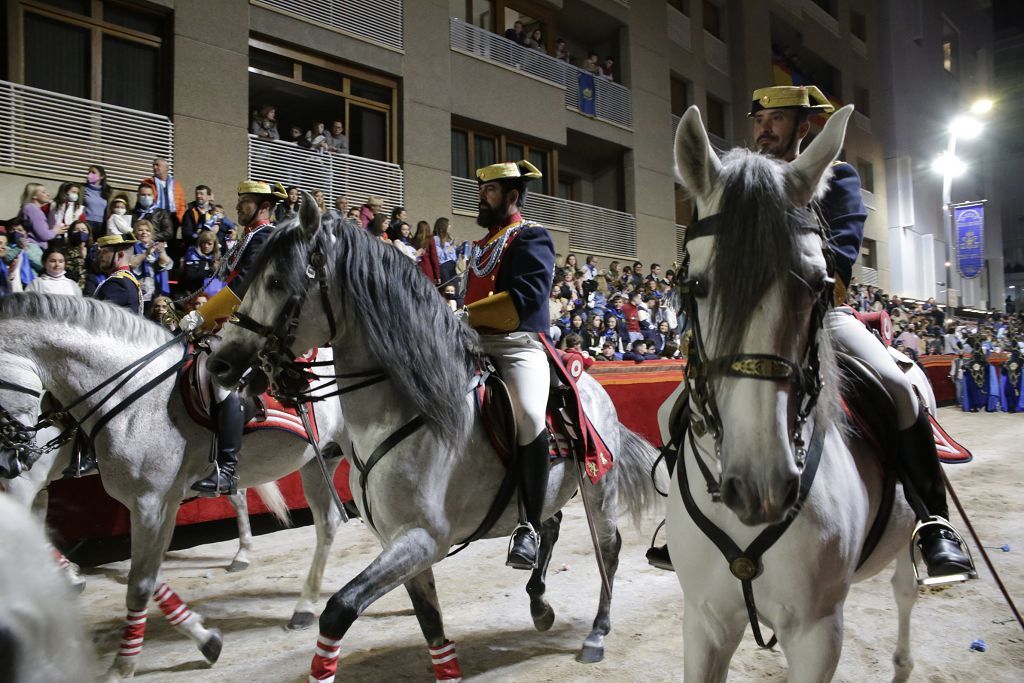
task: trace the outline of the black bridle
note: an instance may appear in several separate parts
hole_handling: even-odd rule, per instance
[[[682,395],[683,411],[673,425],[670,443],[665,447],[676,454],[681,498],[691,519],[716,546],[727,560],[731,573],[740,580],[748,616],[756,642],[761,647],[772,648],[777,641],[774,635],[766,644],[761,634],[751,582],[763,572],[761,557],[786,531],[809,494],[820,460],[824,439],[824,426],[815,424],[808,449],[803,434],[807,421],[817,403],[823,385],[819,353],[819,340],[825,316],[832,303],[834,284],[834,259],[826,247],[827,233],[824,222],[812,209],[797,209],[789,212],[792,229],[817,232],[821,238],[827,265],[827,275],[811,313],[807,347],[799,363],[785,357],[768,354],[739,354],[710,358],[707,352],[699,319],[698,300],[707,296],[707,287],[701,280],[689,275],[689,254],[685,244],[698,237],[714,237],[720,222],[720,215],[694,221],[686,232],[679,288],[681,303],[689,328],[690,341]],[[783,521],[766,527],[746,548],[741,548],[700,510],[691,493],[683,457],[687,441],[713,503],[721,501],[720,481],[712,473],[697,447],[697,439],[708,433],[714,441],[714,456],[717,467],[721,468],[721,451],[724,429],[713,389],[713,380],[726,377],[787,383],[795,387],[796,412],[790,434],[797,466],[801,474],[797,499]]]

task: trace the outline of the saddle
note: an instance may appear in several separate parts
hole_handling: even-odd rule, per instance
[[[563,354],[552,346],[542,334],[541,340],[548,354],[551,379],[546,420],[551,439],[550,456],[551,460],[572,458],[583,462],[587,476],[596,484],[613,465],[612,454],[583,410],[576,383],[583,372],[583,366],[570,354]],[[507,387],[496,370],[490,368],[480,378],[475,394],[477,408],[492,445],[506,467],[513,466],[517,438],[515,420],[511,398]]]
[[[242,398],[245,418],[244,434],[267,429],[283,431],[308,442],[306,431],[296,409],[284,404],[272,395],[265,392],[257,397]],[[211,380],[205,365],[206,353],[200,352],[188,361],[179,372],[179,386],[186,409],[192,419],[198,424],[211,431],[217,430],[211,413],[215,402],[211,389]],[[314,405],[308,402],[306,406],[314,439],[319,440],[319,436]],[[308,362],[315,360],[316,354],[315,348],[309,357],[303,357],[298,360]]]

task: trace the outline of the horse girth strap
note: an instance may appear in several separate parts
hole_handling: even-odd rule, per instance
[[[422,415],[418,415],[388,436],[385,440],[378,445],[364,463],[360,463],[353,446],[353,461],[360,475],[359,482],[363,504],[363,510],[366,516],[366,522],[371,528],[375,528],[367,494],[367,485],[369,473],[383,457],[406,438],[410,436],[426,424]]]
[[[811,442],[801,479],[797,499],[784,521],[766,527],[745,549],[741,549],[729,536],[704,515],[691,494],[684,456],[684,445],[680,445],[680,460],[677,466],[680,482],[679,487],[681,498],[690,517],[706,537],[713,542],[728,562],[730,571],[741,582],[749,619],[758,647],[771,648],[776,642],[775,635],[766,643],[761,634],[753,592],[752,581],[763,572],[762,557],[782,536],[796,517],[807,498],[814,481],[823,450],[825,430],[816,424],[812,435]],[[703,465],[690,433],[691,448],[698,463]]]

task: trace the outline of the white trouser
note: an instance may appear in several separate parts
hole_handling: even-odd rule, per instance
[[[485,354],[491,358],[509,389],[517,425],[517,445],[525,445],[534,441],[546,429],[545,418],[550,385],[550,373],[546,351],[540,341],[537,333],[525,332],[514,332],[502,335],[481,335],[482,346]]]
[[[832,309],[827,314],[824,322],[825,328],[831,332],[839,349],[860,360],[875,373],[895,402],[899,429],[904,430],[910,427],[916,422],[919,412],[919,404],[910,382],[882,342],[877,339],[855,316],[838,309]]]

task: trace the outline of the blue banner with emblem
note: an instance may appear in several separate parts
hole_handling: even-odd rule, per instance
[[[956,227],[957,241],[957,268],[962,277],[969,279],[978,277],[984,265],[984,202],[973,202],[953,206],[953,220]]]
[[[595,94],[595,78],[592,73],[581,71],[578,77],[578,108],[581,113],[588,116],[596,117]]]

